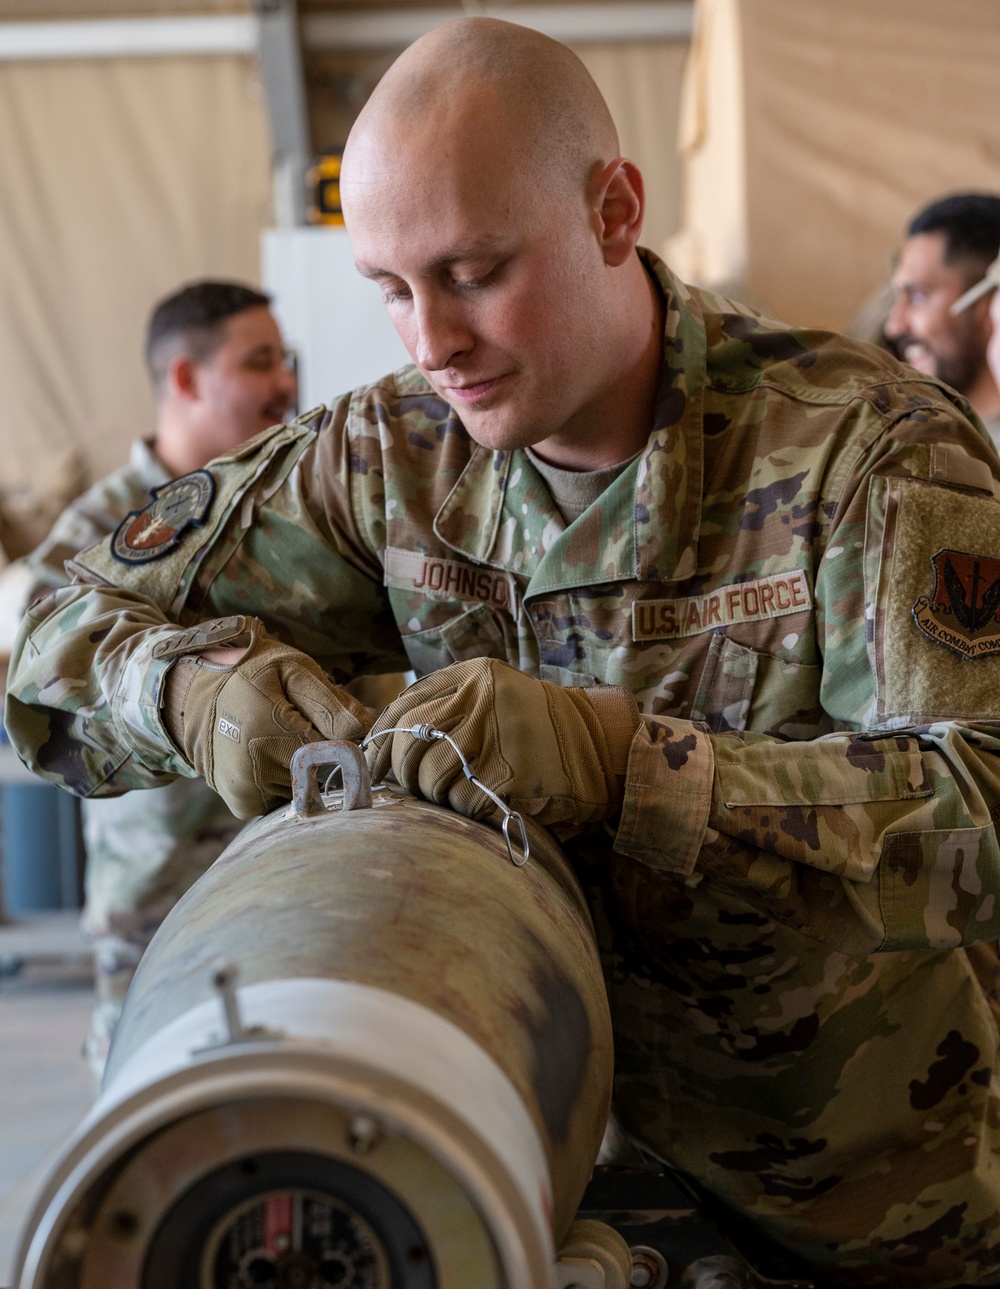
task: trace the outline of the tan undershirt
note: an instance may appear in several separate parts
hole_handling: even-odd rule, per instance
[[[524,450],[529,459],[547,484],[554,503],[568,525],[581,515],[586,509],[596,501],[611,484],[636,458],[638,454],[619,464],[599,470],[579,472],[562,469],[544,462],[529,447]]]

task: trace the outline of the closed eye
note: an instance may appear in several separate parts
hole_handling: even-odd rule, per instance
[[[411,298],[411,293],[408,287],[402,285],[393,289],[383,288],[383,301],[387,305]]]
[[[461,289],[473,291],[481,289],[491,284],[495,274],[491,273],[489,275],[474,279],[460,279],[455,281],[455,286]]]
[[[452,279],[455,287],[462,290],[475,291],[483,289],[495,284],[501,273],[503,267],[502,263],[494,266],[485,273],[473,277]]]

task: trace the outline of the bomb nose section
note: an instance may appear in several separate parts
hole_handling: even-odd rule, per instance
[[[573,1283],[627,1289],[613,1252],[575,1242],[575,1280],[556,1258],[596,1159],[611,1097],[612,1047],[606,997],[589,916],[568,864],[550,835],[528,823],[530,860],[513,866],[502,832],[383,786],[372,790],[358,749],[312,744],[298,764],[295,803],[251,824],[170,914],[140,966],[116,1037],[101,1098],[49,1177],[21,1242],[16,1289],[234,1289],[299,1285],[362,1289],[543,1289]],[[339,765],[344,787],[325,792],[330,764]]]

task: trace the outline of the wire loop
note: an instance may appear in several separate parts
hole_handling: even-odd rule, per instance
[[[370,733],[363,740],[361,745],[364,749],[375,739],[391,734],[404,733],[424,742],[446,741],[458,757],[465,777],[475,787],[490,799],[501,812],[503,816],[501,829],[511,862],[517,867],[523,867],[530,859],[530,846],[524,820],[521,814],[513,809],[474,774],[472,767],[451,735],[435,727],[425,724],[418,724],[410,727],[394,727]],[[520,835],[519,841],[520,858],[510,835],[510,824],[516,822]]]

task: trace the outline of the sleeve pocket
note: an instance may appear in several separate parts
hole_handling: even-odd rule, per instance
[[[829,806],[923,798],[933,794],[933,787],[925,781],[920,753],[883,745],[848,734],[832,734],[807,744],[755,741],[724,752],[717,747],[717,773],[722,797],[727,807],[812,805]],[[835,741],[843,746],[837,749],[828,746]]]

